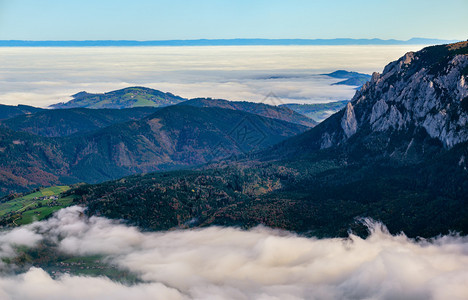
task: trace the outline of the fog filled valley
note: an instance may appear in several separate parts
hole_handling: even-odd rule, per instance
[[[359,220],[366,224],[370,233],[365,239],[351,233],[347,238],[332,238],[324,239],[306,238],[290,232],[258,227],[247,231],[236,228],[211,227],[202,229],[184,230],[150,233],[101,217],[84,217],[83,208],[74,206],[61,210],[50,219],[2,232],[0,236],[3,274],[0,278],[0,297],[7,299],[207,299],[240,299],[442,299],[463,299],[467,292],[468,264],[468,238],[455,235],[441,236],[431,239],[409,239],[404,234],[390,235],[383,224],[368,220]],[[97,257],[105,267],[126,272],[127,277],[112,281],[105,277],[88,277],[84,272],[91,264],[70,263],[69,257]],[[76,274],[50,273],[53,264],[84,266],[85,270],[77,268]],[[42,256],[34,256],[34,248],[41,248]],[[52,257],[59,251],[63,253],[54,263]]]

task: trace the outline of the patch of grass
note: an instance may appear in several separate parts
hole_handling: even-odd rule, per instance
[[[152,100],[145,97],[137,96],[134,98],[133,99],[137,101],[133,104],[133,107],[153,106],[157,106],[157,104],[153,101]]]
[[[4,225],[14,225],[12,226],[28,224],[32,222],[44,219],[62,208],[69,206],[73,203],[74,196],[60,197],[62,193],[69,190],[70,186],[55,186],[42,189],[24,196],[13,199],[0,204],[0,222]],[[50,199],[51,196],[57,196],[58,199]]]
[[[52,187],[44,188],[38,191],[21,197],[14,200],[16,200],[20,201],[25,200],[30,200],[36,197],[54,196],[64,192],[70,189],[70,187],[68,186],[54,186]]]
[[[22,225],[29,224],[33,222],[42,220],[46,218],[55,212],[59,210],[72,204],[74,198],[70,196],[68,197],[62,198],[56,201],[60,205],[39,207],[34,209],[28,210],[21,214],[19,218],[14,222],[18,225]]]

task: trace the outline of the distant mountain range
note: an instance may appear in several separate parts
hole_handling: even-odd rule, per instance
[[[0,40],[0,47],[90,47],[97,46],[101,47],[138,46],[226,46],[283,45],[414,45],[418,44],[427,45],[431,45],[457,42],[454,40],[446,40],[426,38],[413,38],[408,40],[382,39],[375,38],[373,39],[361,39],[338,38],[334,39],[209,39],[187,40],[168,40],[146,41],[120,40],[96,40],[74,41],[38,41],[16,40]]]

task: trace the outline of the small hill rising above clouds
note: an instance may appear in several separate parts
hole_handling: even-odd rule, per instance
[[[84,108],[110,108],[117,109],[148,106],[157,107],[163,107],[179,103],[188,99],[186,99],[169,93],[165,93],[158,90],[142,87],[131,87],[102,94],[94,94],[85,92],[81,92],[73,95],[73,99],[67,102],[55,104],[49,107],[57,109],[71,108],[75,108],[79,107]]]
[[[333,84],[334,85],[340,85],[361,86],[371,79],[371,75],[361,73],[342,70],[338,70],[331,73],[325,74],[321,74],[324,75],[329,76],[334,78],[343,79],[345,80],[343,80]]]

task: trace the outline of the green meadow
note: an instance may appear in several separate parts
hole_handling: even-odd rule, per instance
[[[68,186],[56,186],[52,187],[44,188],[29,194],[9,200],[0,203],[0,225],[7,226],[15,226],[27,224],[44,219],[60,209],[71,205],[73,201],[73,196],[62,197],[62,194],[71,188]]]

